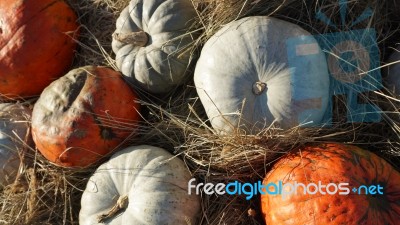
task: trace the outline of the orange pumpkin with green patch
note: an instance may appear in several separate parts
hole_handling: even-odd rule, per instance
[[[136,95],[124,81],[120,73],[105,67],[88,66],[73,70],[54,82],[44,90],[34,107],[32,115],[32,136],[37,147],[46,158],[57,165],[68,167],[85,167],[95,162],[112,151],[126,139],[129,135],[133,134],[139,120],[139,106]]]

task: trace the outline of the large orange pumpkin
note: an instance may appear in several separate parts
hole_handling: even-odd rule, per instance
[[[85,167],[97,161],[102,157],[112,151],[132,133],[139,120],[139,105],[136,101],[137,96],[124,81],[120,73],[105,67],[88,66],[72,70],[64,76],[54,82],[44,90],[34,107],[32,115],[32,136],[37,147],[47,159],[61,166],[70,167]]]
[[[42,90],[53,81],[64,74],[73,61],[74,54],[77,43],[72,39],[76,38],[78,26],[76,21],[77,17],[70,7],[64,1],[56,0],[0,0],[0,94],[4,98],[29,97],[35,95],[39,95]]]
[[[281,159],[266,176],[262,184],[266,185],[271,182],[277,184],[282,181],[282,189],[288,193],[292,190],[287,183],[302,183],[306,185],[321,182],[321,185],[348,183],[348,185],[341,185],[342,191],[338,189],[335,195],[334,185],[329,185],[328,189],[330,193],[322,186],[321,191],[315,194],[308,193],[304,195],[303,188],[299,186],[296,194],[277,195],[265,194],[261,196],[262,211],[267,225],[292,224],[340,224],[353,225],[368,224],[373,225],[400,224],[400,174],[388,163],[374,154],[354,146],[339,144],[319,144],[321,145],[301,148]],[[383,187],[379,190],[384,194],[379,193],[377,189],[366,194],[365,187],[359,188],[362,184],[368,188],[372,185]],[[310,191],[313,193],[316,189],[310,185]],[[269,189],[272,193],[274,188],[269,185]],[[346,186],[349,191],[343,191]],[[345,195],[338,195],[341,191]]]

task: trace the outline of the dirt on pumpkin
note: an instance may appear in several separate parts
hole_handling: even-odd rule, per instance
[[[295,128],[284,131],[272,126],[256,135],[219,135],[212,130],[197,95],[191,78],[187,83],[177,88],[167,95],[151,95],[147,93],[139,93],[143,107],[141,125],[134,136],[128,140],[133,145],[148,144],[164,148],[177,155],[185,161],[199,182],[227,183],[231,181],[252,182],[262,180],[275,161],[293,148],[309,143],[329,141],[355,144],[374,152],[388,161],[396,167],[400,169],[400,139],[399,116],[400,100],[385,90],[372,91],[365,96],[364,101],[372,102],[383,109],[382,120],[378,123],[346,123],[341,116],[345,109],[340,98],[335,99],[333,115],[336,119],[330,128]],[[199,54],[202,46],[210,37],[226,23],[247,16],[273,16],[297,24],[314,35],[344,30],[372,28],[376,29],[381,58],[381,65],[385,65],[385,60],[400,41],[398,26],[400,5],[396,0],[381,0],[349,1],[346,23],[342,23],[338,0],[192,0],[194,6],[197,10],[199,16],[193,20],[193,26],[200,36],[189,49],[194,56]],[[80,197],[90,176],[98,165],[83,169],[68,169],[58,167],[48,162],[37,150],[28,148],[22,158],[21,171],[15,183],[4,188],[0,193],[0,224],[79,224]],[[111,48],[112,33],[115,29],[115,22],[123,8],[128,5],[129,0],[66,0],[78,15],[81,33],[77,41],[80,45],[71,69],[88,65],[100,65],[109,66],[117,70]],[[263,224],[258,198],[247,201],[244,196],[213,196],[202,195],[202,212],[200,224],[221,224],[238,225]],[[352,26],[352,22],[368,7],[373,11],[372,17]],[[334,28],[316,18],[321,9],[334,24],[342,25]]]

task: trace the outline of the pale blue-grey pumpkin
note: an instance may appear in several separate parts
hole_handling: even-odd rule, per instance
[[[116,55],[116,62],[117,66],[131,84],[138,85],[147,91],[154,93],[160,93],[167,92],[185,81],[189,73],[187,73],[188,65],[191,59],[191,54],[188,48],[193,42],[193,35],[188,32],[196,15],[194,8],[190,0],[131,0],[129,4],[121,13],[116,23],[116,29],[113,35],[112,46],[113,50]]]
[[[101,165],[90,178],[81,200],[81,209],[78,222],[82,225],[104,224],[117,225],[132,224],[139,225],[161,225],[196,224],[200,211],[200,200],[199,196],[192,194],[188,195],[188,182],[191,178],[191,174],[183,162],[183,161],[161,148],[150,146],[143,145],[139,146],[129,147],[114,154],[109,161]]]
[[[201,101],[205,109],[212,126],[219,132],[230,133],[240,129],[250,133],[255,133],[273,124],[284,129],[300,125],[318,125],[322,122],[329,101],[329,77],[326,59],[317,42],[307,31],[294,24],[273,18],[260,16],[244,18],[227,24],[206,42],[196,66],[194,78],[196,88]]]

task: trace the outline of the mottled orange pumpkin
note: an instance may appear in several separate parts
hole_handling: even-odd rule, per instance
[[[271,182],[278,183],[282,180],[283,186],[287,183],[295,184],[295,182],[307,185],[311,183],[326,185],[333,183],[348,183],[348,186],[342,184],[341,189],[348,187],[349,195],[339,195],[339,192],[347,193],[338,189],[336,193],[333,185],[328,186],[330,193],[322,186],[321,190],[327,194],[318,193],[314,194],[304,194],[303,188],[299,186],[296,194],[287,195],[284,199],[282,195],[265,194],[261,196],[262,211],[267,225],[294,224],[298,225],[311,224],[338,224],[355,225],[366,224],[371,225],[400,224],[400,174],[389,163],[370,152],[354,146],[339,144],[320,144],[301,148],[279,160],[273,168],[266,176],[262,184],[266,185]],[[371,192],[367,195],[364,187],[354,190],[362,185],[368,186],[373,185],[380,185],[382,194]],[[310,186],[310,191],[315,193],[315,188]],[[287,187],[282,190],[290,191],[291,187]],[[271,185],[269,190],[274,191]]]
[[[58,165],[66,167],[85,167],[97,161],[105,155],[111,152],[133,132],[139,120],[139,104],[135,101],[138,97],[123,80],[120,73],[105,67],[88,66],[72,70],[64,76],[50,84],[43,92],[34,106],[32,117],[32,135],[35,143],[40,152],[49,160]]]
[[[0,0],[0,95],[4,98],[28,97],[40,94],[43,89],[53,81],[61,76],[67,71],[73,60],[74,54],[77,44],[73,39],[77,36],[78,25],[76,21],[77,17],[70,7],[63,1],[57,0]]]

